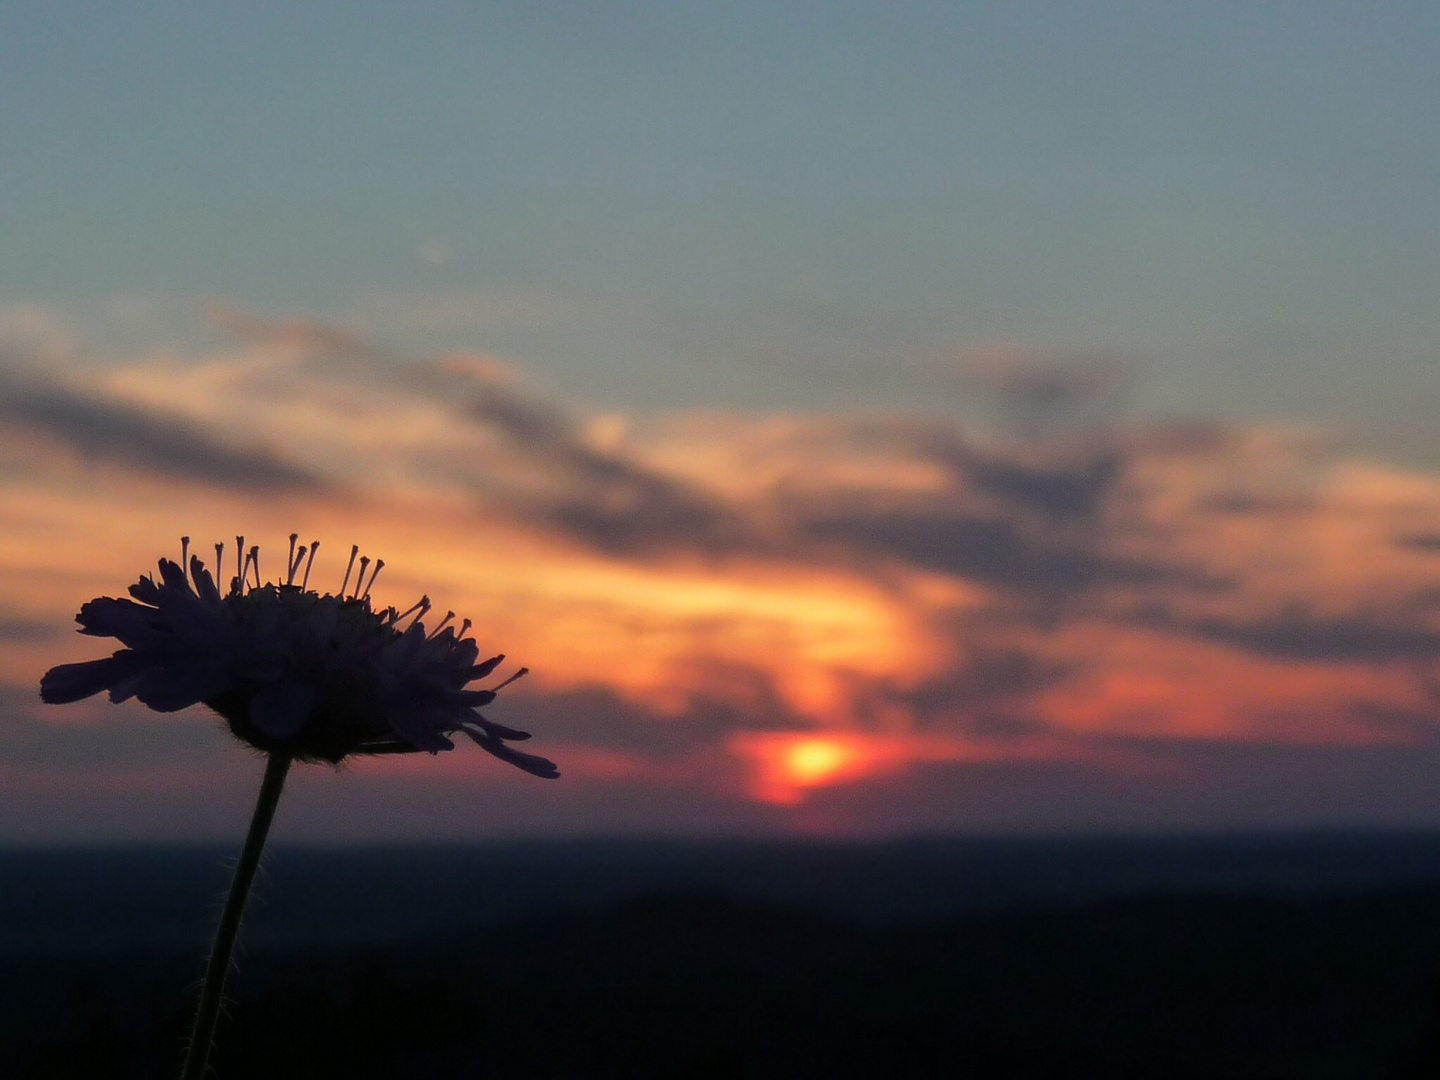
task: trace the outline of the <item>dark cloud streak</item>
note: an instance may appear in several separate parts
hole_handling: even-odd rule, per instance
[[[1358,615],[1325,618],[1299,612],[1246,621],[1211,618],[1183,618],[1151,611],[1136,620],[1138,624],[1208,641],[1229,645],[1248,652],[1280,659],[1300,661],[1380,663],[1395,661],[1440,659],[1440,631]]]
[[[0,368],[0,422],[42,431],[89,461],[114,461],[160,474],[256,492],[305,491],[320,487],[317,477],[262,450],[236,448],[220,442],[192,422],[108,398],[96,393]]]
[[[742,523],[718,502],[692,486],[650,470],[618,454],[605,453],[583,443],[570,416],[555,408],[528,400],[494,385],[486,387],[473,404],[472,417],[501,431],[523,453],[558,473],[564,482],[565,493],[540,508],[521,499],[517,509],[530,516],[537,514],[561,531],[609,554],[633,555],[683,547],[718,555],[749,546]]]

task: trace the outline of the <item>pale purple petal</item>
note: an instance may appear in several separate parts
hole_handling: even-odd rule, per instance
[[[466,732],[475,742],[492,755],[538,777],[555,779],[559,777],[558,767],[552,762],[542,757],[517,751],[498,739],[491,738],[472,729],[466,728]]]
[[[453,699],[471,708],[487,705],[496,699],[496,692],[489,690],[461,690],[454,692]]]
[[[129,587],[128,591],[133,598],[151,606],[157,606],[159,599],[159,588],[150,577],[142,577],[133,585]]]
[[[197,593],[201,599],[209,603],[217,603],[222,599],[211,575],[198,556],[192,556],[190,566],[191,574]]]
[[[408,711],[392,711],[388,719],[392,731],[398,736],[422,750],[432,753],[454,749],[454,743],[439,729],[443,726],[448,727],[443,716],[438,717],[434,714],[418,714]]]
[[[153,710],[160,712],[173,712],[219,696],[232,688],[232,679],[224,667],[214,660],[198,658],[149,669],[140,676],[134,688],[134,696]]]
[[[474,681],[488,676],[505,658],[505,654],[498,654],[470,668],[468,681]]]
[[[83,604],[76,618],[81,627],[79,632],[85,635],[116,638],[126,645],[135,648],[155,643],[167,637],[158,620],[158,611],[130,600],[100,597]]]
[[[59,665],[49,670],[41,679],[41,697],[44,702],[52,704],[66,704],[89,697],[108,689],[117,682],[135,673],[137,668],[145,666],[145,661],[129,649],[119,651],[110,657],[92,661]]]
[[[530,733],[520,730],[507,727],[494,722],[477,713],[472,713],[462,723],[461,727],[473,724],[494,737],[509,741],[522,741],[531,738]]]

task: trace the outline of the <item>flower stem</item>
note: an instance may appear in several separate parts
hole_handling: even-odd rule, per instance
[[[209,959],[182,1080],[202,1080],[206,1072],[225,982],[243,913],[291,761],[289,754],[271,753],[268,759],[266,769],[249,828],[222,913]]]

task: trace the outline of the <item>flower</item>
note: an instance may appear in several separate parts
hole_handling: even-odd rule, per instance
[[[41,698],[48,703],[70,703],[107,690],[113,703],[134,697],[156,711],[171,712],[202,702],[224,718],[236,737],[263,751],[337,763],[349,755],[449,750],[453,733],[463,732],[489,753],[537,776],[554,779],[559,773],[551,761],[508,746],[530,735],[492,722],[476,710],[494,700],[499,689],[526,673],[525,667],[490,689],[467,689],[469,684],[491,674],[504,658],[501,654],[480,662],[468,619],[456,631],[451,611],[428,634],[422,620],[432,606],[426,597],[405,612],[372,609],[369,593],[384,562],[377,559],[367,585],[364,579],[371,560],[362,557],[353,593],[345,594],[359,549],[353,548],[339,596],[307,589],[318,543],[297,546],[292,534],[284,584],[261,581],[258,546],[236,559],[237,572],[223,594],[200,558],[188,556],[189,538],[182,538],[182,561],[159,560],[159,582],[147,575],[128,589],[131,599],[100,597],[83,604],[77,618],[82,634],[116,638],[125,646],[107,658],[53,667],[41,680]],[[216,544],[216,568],[219,573],[224,546]]]

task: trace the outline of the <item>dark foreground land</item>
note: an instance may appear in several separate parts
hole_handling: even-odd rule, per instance
[[[1440,1076],[1440,838],[1290,838],[1285,840],[893,845],[882,847],[555,845],[539,849],[279,853],[252,925],[214,1062],[219,1078],[628,1077],[1401,1077]],[[224,880],[210,851],[0,854],[0,1077],[173,1077],[181,1054],[206,929]]]

